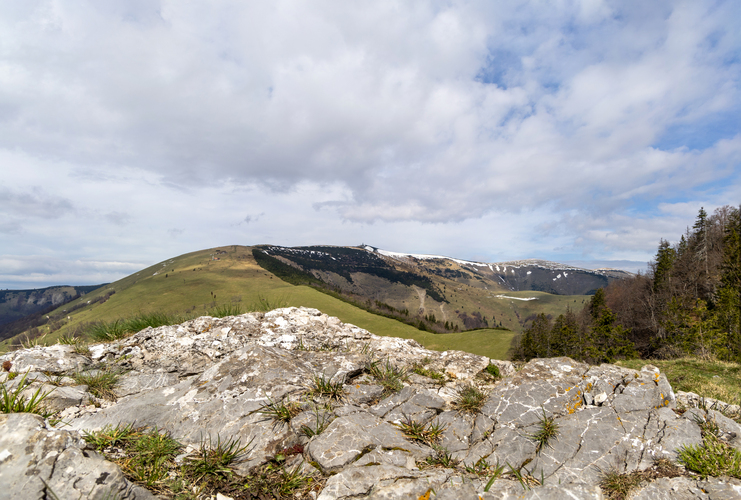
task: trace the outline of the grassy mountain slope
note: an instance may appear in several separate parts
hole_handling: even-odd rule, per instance
[[[131,317],[140,313],[157,312],[193,316],[205,314],[212,307],[223,304],[240,305],[243,311],[261,308],[261,301],[277,306],[281,305],[313,307],[377,334],[416,339],[421,343],[434,349],[461,349],[497,358],[504,358],[514,333],[498,330],[481,330],[459,334],[439,335],[423,332],[394,320],[372,314],[309,287],[290,285],[258,266],[253,257],[251,247],[229,246],[190,253],[159,263],[92,292],[55,310],[50,316],[60,319],[61,327],[44,338],[44,342],[54,342],[59,336],[83,329],[89,323]],[[42,334],[50,329],[48,324],[39,329]],[[3,342],[0,346],[7,348],[10,342]]]
[[[403,321],[413,322],[424,319],[426,328],[437,331],[460,331],[488,327],[501,327],[518,332],[527,327],[536,314],[542,312],[556,316],[570,307],[579,311],[588,299],[583,295],[556,295],[535,291],[511,291],[510,285],[495,275],[488,265],[475,265],[451,259],[419,259],[407,256],[393,257],[363,248],[318,246],[293,248],[270,246],[263,246],[255,254],[261,265],[293,283],[320,283],[369,309],[392,313]],[[539,272],[544,275],[540,282],[531,282],[542,286],[565,272],[530,265],[517,268],[523,279]],[[581,289],[588,289],[604,277],[599,275],[597,280],[588,272],[573,271],[568,269],[570,283],[581,284]],[[505,273],[517,277],[511,264]]]

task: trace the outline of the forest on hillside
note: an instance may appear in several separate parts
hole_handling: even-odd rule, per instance
[[[741,334],[739,330],[741,319],[741,215],[736,207],[724,206],[716,209],[710,216],[702,207],[692,224],[674,245],[661,238],[655,256],[645,272],[613,283],[598,291],[581,311],[569,311],[555,319],[541,314],[515,342],[511,358],[525,360],[537,357],[567,356],[593,363],[607,362],[634,357],[658,359],[668,359],[691,356],[741,362]]]

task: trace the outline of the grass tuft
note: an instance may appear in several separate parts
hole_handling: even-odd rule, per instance
[[[47,411],[42,404],[51,392],[42,392],[40,387],[27,399],[21,394],[28,385],[26,378],[29,372],[26,372],[18,383],[17,387],[13,390],[9,391],[5,383],[0,384],[0,413],[32,413],[40,415],[46,418],[53,414]]]
[[[703,439],[702,445],[688,445],[680,447],[678,451],[678,461],[683,464],[686,468],[699,474],[704,478],[711,476],[728,476],[741,478],[741,452],[721,441],[718,436],[719,431],[716,422],[701,417],[697,422],[700,426]]]
[[[446,468],[454,468],[458,465],[460,461],[452,457],[452,455],[446,448],[438,446],[434,446],[435,454],[431,456],[426,458],[427,465],[432,466],[436,466]]]
[[[323,412],[318,409],[315,409],[315,421],[313,426],[303,425],[301,428],[301,432],[306,436],[310,438],[320,434],[328,427],[332,420],[332,415],[328,412]]]
[[[325,396],[340,400],[344,394],[344,384],[342,379],[335,382],[326,379],[324,374],[320,375],[315,375],[312,382],[313,386],[309,389],[311,394],[319,396]]]
[[[241,439],[230,439],[222,442],[219,435],[215,444],[212,440],[210,435],[207,444],[205,438],[201,443],[197,456],[188,458],[188,464],[184,466],[184,472],[192,477],[194,481],[199,482],[206,478],[211,480],[216,479],[230,479],[233,474],[231,466],[245,459],[247,450],[251,442],[244,446],[241,446]]]
[[[119,447],[123,446],[133,438],[138,433],[139,429],[134,429],[133,424],[122,425],[118,423],[115,427],[108,425],[97,431],[93,432],[83,431],[83,438],[86,442],[94,447],[99,452],[111,447]]]
[[[384,395],[387,395],[398,392],[403,388],[403,382],[407,380],[407,374],[405,369],[397,367],[391,363],[388,357],[384,363],[379,360],[368,362],[367,367],[368,371],[384,389]]]
[[[458,391],[453,404],[460,412],[477,413],[481,410],[487,398],[487,394],[483,392],[474,385],[467,385]]]
[[[80,342],[81,339],[79,337],[75,337],[74,334],[67,334],[65,333],[60,336],[57,340],[58,344],[67,345],[75,345]]]
[[[559,425],[555,421],[555,416],[547,416],[543,408],[543,417],[540,419],[538,431],[528,436],[528,437],[536,442],[536,452],[540,453],[543,448],[547,446],[551,446],[552,439],[557,439],[559,432]]]
[[[291,469],[286,468],[284,463],[270,462],[259,467],[255,468],[247,478],[243,488],[248,494],[247,498],[273,498],[277,499],[300,498],[308,497],[310,491],[318,489],[321,484],[313,478],[302,473],[301,471],[303,463],[299,463]]]
[[[627,500],[629,493],[639,486],[643,477],[639,474],[627,474],[621,473],[615,470],[611,470],[604,474],[600,480],[599,486],[610,500]]]
[[[113,390],[121,374],[114,371],[105,371],[101,370],[96,373],[82,372],[75,373],[72,377],[78,385],[88,385],[88,391],[96,397],[112,401],[116,400],[117,396]]]
[[[298,403],[290,401],[287,402],[281,401],[276,402],[269,398],[268,399],[267,403],[262,404],[258,409],[250,412],[250,414],[258,413],[258,412],[268,416],[276,421],[288,422],[295,416],[301,412],[301,408]]]
[[[93,323],[86,332],[88,336],[97,341],[108,342],[120,339],[134,334],[148,327],[155,328],[175,324],[181,322],[181,318],[160,312],[140,314],[128,319],[119,319],[109,322]]]
[[[401,421],[397,424],[394,424],[404,433],[407,438],[425,443],[429,445],[432,445],[440,439],[446,427],[438,422],[424,424],[416,421],[405,415],[405,420]]]
[[[258,295],[258,300],[249,306],[248,310],[252,312],[266,312],[271,311],[277,309],[288,307],[288,303],[286,297],[279,297],[276,299],[271,299],[262,295]]]
[[[243,314],[242,307],[238,304],[233,304],[223,304],[209,310],[207,315],[218,318],[222,318],[230,316],[237,316]]]

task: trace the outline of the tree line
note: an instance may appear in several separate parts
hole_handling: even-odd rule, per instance
[[[631,357],[668,359],[689,356],[741,362],[741,334],[739,330],[741,318],[741,215],[736,207],[722,206],[709,215],[702,207],[692,224],[674,245],[661,238],[655,256],[645,272],[613,283],[598,291],[581,311],[568,311],[554,319],[541,314],[515,342],[511,354],[514,359],[529,359],[536,357],[568,356],[593,363],[608,362]]]

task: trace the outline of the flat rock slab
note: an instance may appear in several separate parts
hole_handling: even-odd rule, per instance
[[[367,412],[359,412],[335,419],[323,433],[310,441],[306,449],[311,459],[315,461],[324,471],[335,471],[351,463],[361,456],[379,447],[386,449],[416,450],[420,447],[409,442],[398,428]]]

